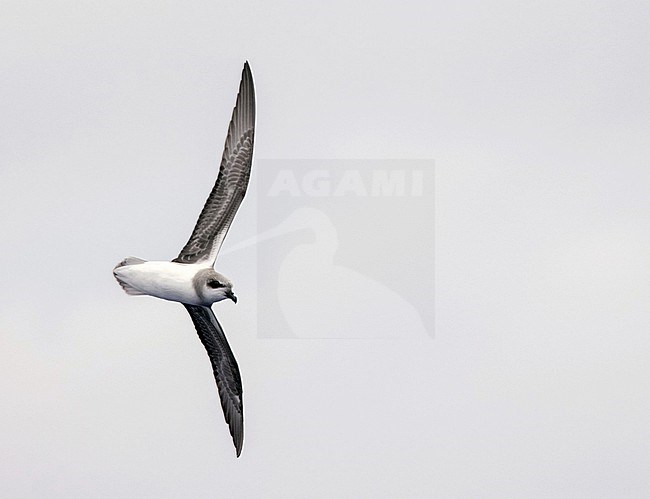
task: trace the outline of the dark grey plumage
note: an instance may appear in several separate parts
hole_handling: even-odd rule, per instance
[[[183,263],[194,263],[212,260],[213,263],[237,210],[241,203],[247,190],[253,153],[255,118],[255,100],[253,80],[248,62],[244,66],[237,99],[229,127],[217,180],[204,206],[190,238],[174,262]]]
[[[238,458],[240,454],[243,442],[243,391],[239,369],[235,358],[229,346],[222,328],[212,311],[209,307],[190,305],[185,304],[202,342],[208,353],[212,366],[219,393],[224,416],[229,427]]]
[[[236,102],[233,110],[217,179],[203,208],[190,238],[176,259],[171,262],[163,261],[147,261],[132,257],[126,258],[113,269],[113,275],[129,295],[146,295],[182,303],[188,311],[195,327],[210,359],[219,394],[222,407],[236,450],[236,456],[240,456],[243,443],[243,392],[240,372],[223,330],[211,309],[213,303],[226,299],[237,302],[230,280],[213,269],[219,250],[246,192],[249,181],[253,150],[255,121],[255,99],[253,82],[250,68],[247,61],[243,69]]]
[[[248,61],[243,69],[237,98],[230,123],[217,179],[200,215],[190,238],[174,262],[187,264],[205,262],[213,264],[232,221],[245,195],[249,181],[253,150],[255,121],[255,98],[253,81]],[[243,390],[238,366],[224,333],[212,310],[208,307],[184,304],[190,315],[200,338],[206,349],[212,365],[226,422],[229,426],[238,458],[243,444]]]

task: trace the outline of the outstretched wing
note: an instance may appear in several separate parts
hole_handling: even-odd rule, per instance
[[[243,441],[243,391],[239,369],[235,358],[229,346],[222,328],[211,309],[207,307],[184,304],[189,313],[201,340],[206,349],[211,362],[220,397],[222,407],[236,450],[237,457],[240,457]]]
[[[253,150],[255,121],[255,99],[253,82],[250,68],[247,61],[243,68],[239,91],[229,127],[217,180],[205,204],[190,238],[174,262],[183,263],[197,263],[209,261],[213,264],[232,221],[245,195],[249,181]]]

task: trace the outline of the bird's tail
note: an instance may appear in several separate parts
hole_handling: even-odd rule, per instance
[[[127,257],[115,266],[113,270],[113,274],[117,281],[127,294],[132,295],[144,295],[144,293],[127,282],[124,276],[120,275],[122,270],[126,267],[146,263],[146,260],[141,259],[136,257]]]
[[[137,257],[127,257],[115,266],[114,269],[116,269],[120,267],[134,265],[146,263],[146,262],[147,261]]]

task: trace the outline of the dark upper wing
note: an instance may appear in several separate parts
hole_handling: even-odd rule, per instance
[[[184,304],[189,313],[201,340],[206,349],[211,362],[220,397],[222,407],[236,450],[237,458],[240,454],[243,442],[243,390],[238,365],[226,339],[224,332],[211,309],[207,307]]]
[[[244,66],[236,103],[229,127],[217,180],[205,204],[190,238],[174,262],[185,263],[194,263],[208,261],[214,262],[236,212],[242,201],[247,190],[253,153],[255,118],[255,99],[253,82],[250,68],[247,61]]]

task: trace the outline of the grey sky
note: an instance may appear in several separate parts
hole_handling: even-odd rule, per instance
[[[0,223],[4,259],[0,299],[0,496],[53,497],[491,497],[644,496],[649,492],[650,271],[649,62],[648,5],[636,2],[393,2],[308,4],[304,2],[108,2],[3,2],[0,23]],[[165,260],[175,256],[188,237],[215,175],[244,59],[250,60],[259,100],[255,158],[434,159],[436,164],[435,231],[435,337],[388,340],[267,339],[257,335],[255,253],[247,250],[225,255],[217,269],[233,279],[240,302],[215,305],[243,373],[246,438],[241,459],[235,458],[205,353],[182,306],[151,299],[127,297],[113,280],[110,269],[126,255]],[[255,235],[256,198],[247,196],[223,248]]]

